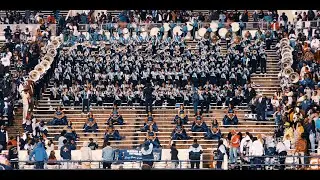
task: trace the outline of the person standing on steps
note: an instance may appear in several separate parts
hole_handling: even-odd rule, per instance
[[[152,114],[152,105],[153,101],[152,94],[154,90],[155,89],[151,87],[153,86],[149,83],[145,86],[147,87],[143,90],[143,94],[145,98],[146,113],[148,114],[150,111]]]
[[[267,56],[264,50],[260,53],[260,64],[261,74],[266,74],[266,70],[267,60]]]
[[[86,112],[88,113],[90,109],[89,110],[90,106],[90,101],[91,93],[87,86],[86,85],[82,93],[83,98],[82,96],[82,113],[84,113],[85,109],[86,106]]]

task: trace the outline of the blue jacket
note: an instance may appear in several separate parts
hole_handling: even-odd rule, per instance
[[[61,147],[60,151],[60,155],[63,160],[71,160],[71,147],[69,145],[65,145]]]
[[[38,142],[37,147],[33,150],[29,156],[29,158],[30,162],[33,156],[35,157],[35,161],[47,161],[48,159],[48,157],[45,149],[42,142]]]

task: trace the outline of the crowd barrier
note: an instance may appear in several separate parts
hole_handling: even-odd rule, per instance
[[[320,155],[310,156],[303,156],[293,155],[281,156],[277,155],[273,156],[246,156],[250,162],[244,162],[238,159],[237,163],[231,164],[228,160],[226,155],[224,155],[224,159],[218,159],[215,155],[212,160],[202,160],[204,159],[196,160],[183,159],[177,160],[164,159],[158,160],[149,159],[123,160],[116,160],[111,162],[112,164],[111,169],[114,170],[130,169],[134,169],[138,170],[143,168],[143,162],[149,161],[153,162],[153,169],[173,169],[177,170],[182,169],[191,169],[191,162],[200,162],[200,169],[217,170],[227,170],[236,169],[241,170],[245,169],[258,170],[279,170],[282,164],[284,170],[298,170],[302,168],[306,170],[320,170]],[[105,161],[101,160],[59,160],[48,163],[49,162],[44,162],[44,169],[64,169],[68,170],[83,169],[103,169],[103,164]],[[35,170],[35,161],[23,160],[19,159],[18,161],[9,161],[12,163],[19,163],[19,169],[30,170]],[[217,162],[222,162],[221,168],[217,168]],[[279,163],[281,158],[285,158],[284,164]],[[202,165],[205,164],[211,164],[210,166],[205,168]],[[300,162],[303,157],[304,163]],[[180,155],[180,149],[179,152]]]

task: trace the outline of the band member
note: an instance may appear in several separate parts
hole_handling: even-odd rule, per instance
[[[191,128],[192,132],[207,132],[208,130],[206,123],[205,123],[202,118],[199,114],[195,117],[195,121],[193,123]]]
[[[221,133],[220,129],[216,128],[218,127],[212,126],[204,136],[205,139],[210,139],[219,140],[221,137]]]
[[[94,117],[93,118],[93,113],[91,112],[89,112],[88,118],[86,123],[85,123],[83,128],[84,132],[97,132],[98,126]]]
[[[82,113],[84,113],[85,109],[86,106],[86,111],[89,112],[90,105],[91,91],[87,88],[89,87],[85,87],[85,88],[82,93]]]
[[[123,125],[124,123],[124,121],[121,115],[118,113],[117,106],[114,106],[114,108],[108,119],[106,124],[113,125]]]
[[[153,147],[156,148],[160,148],[161,146],[160,142],[158,138],[158,136],[157,138],[155,132],[151,131],[149,132],[148,132],[146,141],[148,141],[153,144]]]
[[[115,130],[114,126],[112,125],[111,125],[107,127],[105,133],[104,137],[104,141],[108,142],[110,140],[120,140],[124,138],[125,137],[120,136],[120,134],[118,130]]]
[[[191,138],[187,135],[187,134],[184,128],[182,127],[184,126],[177,125],[176,127],[171,134],[171,139],[174,140],[187,140]]]
[[[236,115],[235,115],[233,110],[229,110],[228,112],[229,113],[225,115],[223,119],[223,125],[237,125],[238,123],[238,119]]]
[[[68,123],[64,128],[63,130],[66,132],[65,137],[69,140],[73,140],[77,139],[77,137],[74,127],[72,127],[72,122],[70,121],[68,121]]]
[[[144,123],[144,127],[142,128],[141,129],[142,132],[152,131],[154,132],[158,132],[158,128],[156,123],[155,123],[152,115],[149,111],[149,114],[147,118],[146,117],[146,122]]]
[[[48,124],[55,125],[67,125],[68,123],[67,117],[65,115],[63,111],[60,106],[58,106],[55,113],[54,112],[54,117],[52,121]]]

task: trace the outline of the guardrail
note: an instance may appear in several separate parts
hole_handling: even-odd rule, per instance
[[[244,29],[255,29],[259,28],[264,29],[270,29],[270,23],[263,21],[259,21],[261,22],[237,22],[244,25]],[[108,27],[114,27],[115,24],[118,24],[116,23],[108,23],[104,24],[79,24],[79,26],[78,30],[81,31],[88,31],[89,27],[99,27],[99,28],[104,30],[108,30]],[[161,28],[163,25],[163,23],[140,23],[136,25],[140,27],[144,27],[146,31],[150,31],[153,27],[156,27]],[[199,23],[198,24],[198,28],[206,27],[210,27],[210,23],[212,22],[201,22]],[[228,28],[228,27],[230,23],[228,22],[223,24],[222,24],[221,28],[224,28],[222,27]],[[185,23],[172,23],[176,26],[180,26],[185,25]],[[132,32],[132,28],[129,28],[129,32],[131,30]],[[217,23],[219,22],[217,21],[213,21]]]
[[[299,169],[299,165],[305,168],[314,169],[320,169],[320,155],[310,156],[306,156],[290,155],[284,156],[277,155],[273,156],[244,156],[249,159],[249,162],[244,162],[238,159],[236,163],[230,165],[226,157],[223,159],[214,156],[212,160],[160,160],[146,159],[124,160],[107,161],[99,160],[60,160],[48,162],[40,162],[42,164],[44,169],[67,169],[71,170],[78,169],[103,169],[103,163],[108,163],[113,164],[110,166],[117,166],[111,169],[143,169],[143,164],[150,164],[155,169],[190,169],[191,163],[207,164],[211,164],[211,167],[207,168],[200,167],[200,169],[206,169],[215,170],[220,169],[228,170],[237,168],[240,170],[244,168],[248,168],[253,170],[262,169],[280,169],[281,165],[285,169]],[[28,161],[14,160],[9,163],[28,164],[26,169],[34,169],[39,170],[35,168],[35,167],[38,162],[34,161]],[[299,163],[300,158],[311,161],[308,163]],[[222,165],[221,168],[217,168],[217,163],[221,161]],[[280,162],[281,159],[284,162]]]

